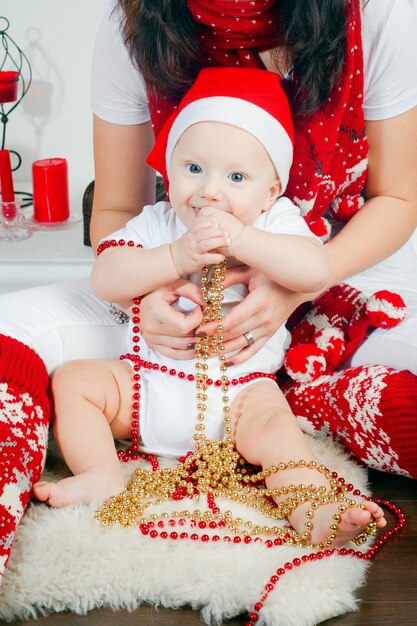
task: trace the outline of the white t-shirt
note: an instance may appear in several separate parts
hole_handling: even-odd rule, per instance
[[[364,95],[363,108],[365,120],[381,120],[393,117],[409,110],[417,104],[417,18],[409,0],[364,0],[362,15],[362,29],[364,60]],[[120,12],[112,10],[114,0],[110,0],[110,9],[106,13],[98,30],[93,60],[92,75],[92,109],[96,115],[106,121],[118,124],[131,125],[147,122],[150,118],[144,81],[132,62],[122,37]]]

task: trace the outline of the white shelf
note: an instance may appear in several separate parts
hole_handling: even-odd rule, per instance
[[[94,256],[91,248],[83,245],[83,229],[82,220],[80,222],[64,229],[52,228],[45,230],[33,230],[30,238],[22,241],[12,242],[6,242],[0,241],[0,293],[66,280],[85,277],[89,277]]]

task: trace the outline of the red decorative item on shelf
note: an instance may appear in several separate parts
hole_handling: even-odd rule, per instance
[[[0,71],[0,103],[15,102],[17,99],[19,72],[15,71]]]
[[[68,171],[66,159],[60,158],[52,158],[35,161],[32,166],[34,220],[45,223],[63,222],[69,218],[69,202]]]
[[[9,150],[0,150],[0,189],[1,199],[3,203],[14,202],[15,200],[11,165],[10,154]]]

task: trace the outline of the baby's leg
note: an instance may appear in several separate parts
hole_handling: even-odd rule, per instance
[[[114,438],[125,438],[130,436],[133,371],[126,362],[111,360],[79,360],[66,363],[57,369],[51,379],[51,390],[53,413],[53,429],[55,438],[65,460],[74,476],[55,483],[39,482],[34,485],[33,493],[40,500],[48,502],[51,506],[60,507],[75,503],[84,503],[101,502],[123,490],[124,483],[114,443]]]
[[[259,381],[242,390],[233,401],[231,408],[233,438],[237,449],[247,461],[264,469],[276,466],[281,462],[305,460],[320,462],[309,447],[308,443],[278,386],[268,381]],[[334,523],[333,515],[341,516],[333,546],[341,546],[359,534],[373,520],[381,528],[386,525],[382,509],[373,502],[363,501],[364,509],[356,507],[348,508],[341,514],[338,503],[328,503],[315,509],[309,541],[314,544],[325,541],[330,531],[330,525]],[[328,491],[330,486],[325,476],[318,470],[305,467],[294,467],[271,474],[266,480],[266,484],[269,489],[276,489],[300,484],[322,486]],[[294,529],[300,533],[306,532],[306,513],[311,507],[311,503],[304,503],[297,506],[288,517]],[[277,502],[285,500],[291,493],[274,497]]]

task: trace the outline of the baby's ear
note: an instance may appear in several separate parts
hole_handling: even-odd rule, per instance
[[[281,191],[281,183],[279,177],[276,177],[270,187],[266,198],[264,206],[263,211],[264,212],[268,211],[273,205],[276,201],[280,195]]]

